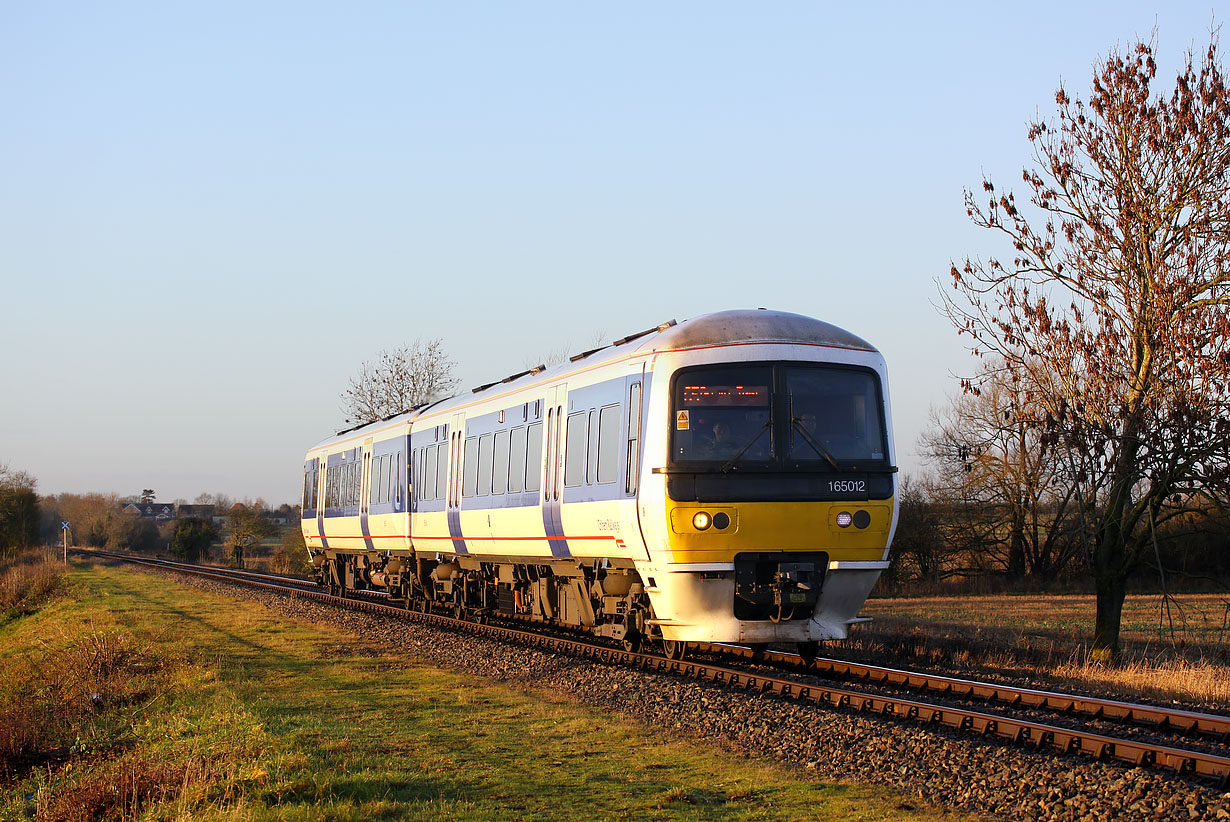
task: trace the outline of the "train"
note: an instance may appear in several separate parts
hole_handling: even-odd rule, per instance
[[[652,648],[679,660],[700,642],[793,647],[812,657],[822,641],[846,638],[878,576],[886,569],[898,514],[898,486],[885,359],[869,342],[828,322],[788,312],[750,309],[722,311],[662,324],[577,355],[551,368],[542,366],[330,436],[305,453],[301,527],[319,584],[336,593],[377,590],[407,608],[476,619],[517,618],[583,630],[636,650]]]

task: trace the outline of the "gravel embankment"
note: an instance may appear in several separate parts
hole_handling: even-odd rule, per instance
[[[625,669],[604,667],[597,663],[327,606],[198,581],[189,583],[229,595],[259,601],[279,613],[331,623],[365,636],[386,638],[391,652],[406,653],[434,664],[535,689],[548,689],[688,738],[715,741],[735,751],[767,756],[802,768],[819,781],[845,780],[889,786],[902,792],[903,801],[1017,820],[1080,822],[1096,820],[1230,820],[1230,793],[1153,770],[1127,768],[1076,757],[1056,759],[1025,748],[963,736],[913,723],[813,708],[769,697]]]

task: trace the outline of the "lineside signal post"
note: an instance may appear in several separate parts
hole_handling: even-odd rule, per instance
[[[67,552],[70,524],[68,521],[62,521],[63,542],[64,550],[64,562],[67,567]]]

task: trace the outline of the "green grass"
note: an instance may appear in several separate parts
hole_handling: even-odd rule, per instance
[[[586,706],[433,667],[332,627],[286,620],[258,606],[172,585],[140,572],[79,564],[72,574],[75,595],[0,628],[5,670],[0,687],[21,688],[29,668],[45,670],[48,659],[80,656],[84,647],[128,644],[130,651],[114,655],[134,662],[85,687],[106,690],[97,709],[83,712],[68,750],[46,750],[37,767],[8,778],[0,819],[42,818],[357,819],[829,819],[840,820],[937,819],[951,816],[907,809],[893,793],[874,787],[817,783],[801,771],[715,749],[707,743],[665,739],[658,731]]]

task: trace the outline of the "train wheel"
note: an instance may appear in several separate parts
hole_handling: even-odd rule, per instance
[[[459,620],[464,620],[466,615],[465,606],[460,602],[455,602],[453,608],[453,617]]]
[[[626,633],[622,641],[623,649],[629,652],[636,653],[640,651],[643,643],[643,635],[636,633]]]
[[[687,653],[687,643],[682,641],[663,640],[663,647],[665,655],[670,659],[679,661],[684,659]]]
[[[815,659],[818,653],[819,645],[819,641],[807,641],[798,643],[797,648],[798,653],[804,663],[810,665]]]

